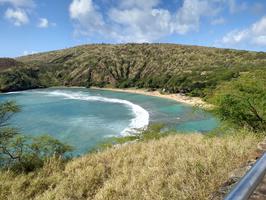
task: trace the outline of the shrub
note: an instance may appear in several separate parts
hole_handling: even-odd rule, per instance
[[[67,155],[66,153],[71,151],[72,147],[68,145],[62,143],[56,139],[49,136],[31,137],[27,137],[21,134],[15,129],[8,126],[9,121],[13,115],[20,111],[20,108],[13,102],[8,102],[0,104],[0,167],[13,170],[19,172],[23,171],[26,172],[32,171],[43,166],[44,162],[49,158],[54,157],[62,159],[66,159]]]
[[[51,160],[45,163],[44,167],[37,171],[27,174],[16,176],[9,172],[0,172],[0,199],[52,199],[56,200],[67,199],[78,199],[82,200],[89,199],[107,199],[111,200],[120,199],[128,199],[135,200],[144,199],[148,200],[155,199],[186,199],[191,200],[196,199],[201,200],[212,199],[212,194],[217,191],[222,184],[228,180],[231,172],[252,157],[258,142],[262,139],[245,131],[237,131],[237,134],[227,134],[220,137],[206,137],[200,134],[177,134],[154,140],[144,141],[133,144],[121,146],[117,148],[113,148],[100,152],[89,154],[72,160],[63,166],[56,160]]]
[[[216,105],[215,113],[224,121],[228,121],[239,126],[246,126],[250,128],[255,131],[266,130],[266,72],[264,71],[257,71],[252,73],[244,74],[238,79],[232,81],[224,84],[217,89],[211,98],[211,102]]]

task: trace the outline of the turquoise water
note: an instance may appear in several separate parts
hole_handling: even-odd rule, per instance
[[[171,100],[142,95],[118,92],[107,91],[78,88],[72,88],[70,89],[47,89],[10,93],[0,95],[0,101],[13,100],[22,107],[22,112],[17,114],[12,120],[11,124],[20,129],[22,133],[35,136],[42,134],[49,134],[69,144],[73,145],[76,149],[74,154],[81,154],[90,150],[107,138],[115,136],[123,136],[135,133],[137,129],[142,129],[150,123],[164,123],[170,128],[182,131],[187,131],[208,132],[217,126],[217,121],[209,114],[203,111]]]

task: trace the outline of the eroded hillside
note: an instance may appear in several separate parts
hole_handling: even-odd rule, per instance
[[[26,83],[26,89],[32,86],[37,87],[43,87],[60,85],[73,86],[98,86],[102,87],[107,86],[122,87],[159,88],[163,88],[169,92],[181,92],[189,94],[193,96],[203,96],[221,82],[229,80],[236,77],[241,73],[266,67],[266,53],[260,52],[253,52],[191,46],[187,46],[167,44],[126,44],[124,45],[86,45],[68,49],[32,55],[16,59],[22,62],[27,66],[27,70],[13,70],[21,76],[26,78],[20,81]],[[14,85],[20,85],[16,81],[9,78],[13,72],[6,72],[3,79],[3,73],[0,80],[2,91],[16,90]],[[24,89],[21,85],[20,89]]]

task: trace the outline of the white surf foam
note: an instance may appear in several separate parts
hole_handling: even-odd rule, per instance
[[[13,92],[1,93],[1,95],[6,95],[15,94],[22,93],[22,91],[17,91]]]
[[[63,97],[67,99],[71,99],[87,101],[97,101],[111,103],[116,103],[125,105],[131,109],[135,117],[131,120],[131,122],[128,127],[121,132],[122,137],[123,136],[128,136],[134,134],[135,134],[141,130],[146,129],[149,123],[149,113],[145,109],[138,105],[126,100],[112,98],[108,98],[99,96],[90,96],[84,93],[80,92],[71,92],[65,91],[67,92],[59,91],[55,91],[47,92],[42,91],[37,93],[44,93],[51,96],[59,96]]]

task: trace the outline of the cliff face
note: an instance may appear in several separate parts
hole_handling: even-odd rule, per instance
[[[189,94],[193,96],[203,96],[210,90],[222,81],[226,81],[238,76],[242,72],[247,72],[252,70],[266,67],[266,53],[242,51],[191,46],[187,46],[167,44],[126,44],[124,45],[86,45],[68,49],[32,55],[18,58],[18,62],[23,62],[28,70],[35,71],[32,78],[25,68],[21,70],[16,69],[17,73],[26,73],[31,83],[37,84],[36,87],[45,87],[53,85],[64,85],[69,86],[73,85],[82,86],[98,86],[103,87],[109,85],[116,87],[133,87],[156,88],[164,88],[170,92],[181,92]],[[5,78],[0,88],[9,90],[9,84],[14,88],[9,78]],[[12,72],[9,72],[4,75],[8,77],[12,76]],[[3,80],[3,72],[0,76]]]

